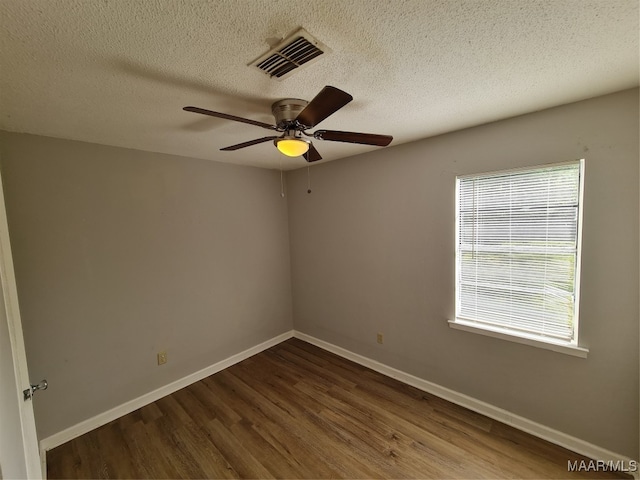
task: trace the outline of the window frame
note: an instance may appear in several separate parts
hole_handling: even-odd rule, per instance
[[[454,319],[448,321],[450,328],[476,333],[487,336],[585,358],[587,357],[588,349],[579,345],[579,316],[582,248],[583,215],[584,203],[584,189],[585,159],[579,159],[570,161],[483,172],[456,176],[455,197],[455,310]],[[578,164],[579,170],[576,252],[575,262],[573,338],[569,341],[562,340],[535,334],[467,320],[458,318],[460,306],[460,247],[460,179],[484,177],[488,175],[499,176],[520,173]]]

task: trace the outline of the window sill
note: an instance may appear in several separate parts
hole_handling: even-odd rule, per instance
[[[449,320],[449,327],[456,329],[466,331],[530,346],[549,350],[582,358],[587,358],[589,350],[585,348],[565,343],[541,340],[532,336],[518,336],[513,333],[498,327],[492,327],[459,320]]]

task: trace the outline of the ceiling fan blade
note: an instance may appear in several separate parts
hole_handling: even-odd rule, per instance
[[[225,151],[231,151],[236,150],[254,145],[266,142],[278,138],[277,136],[267,136],[269,137],[264,137],[234,145],[219,149]]]
[[[296,120],[307,128],[311,128],[319,123],[331,115],[351,101],[354,98],[349,94],[341,90],[331,86],[325,86],[320,93],[315,96],[297,116]]]
[[[322,159],[321,155],[319,153],[312,144],[311,144],[308,151],[304,154],[303,155],[304,159],[309,163],[317,161]]]
[[[319,130],[313,133],[314,138],[324,140],[371,145],[380,146],[386,146],[390,144],[394,137],[387,135],[383,135],[363,133],[328,130]]]
[[[232,115],[227,114],[204,109],[197,107],[192,106],[188,106],[183,108],[183,110],[190,112],[211,116],[244,123],[253,125],[261,127],[272,130],[276,129],[276,125],[271,125],[266,123]]]

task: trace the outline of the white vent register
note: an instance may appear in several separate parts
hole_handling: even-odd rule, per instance
[[[294,33],[283,40],[270,50],[249,64],[255,67],[272,78],[281,80],[289,76],[302,66],[308,66],[330,50],[323,44],[301,28]]]

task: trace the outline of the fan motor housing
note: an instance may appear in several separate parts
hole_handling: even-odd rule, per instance
[[[308,103],[306,100],[298,99],[283,99],[272,104],[272,112],[275,118],[276,124],[279,128],[284,129],[295,120],[300,112],[306,107]]]

